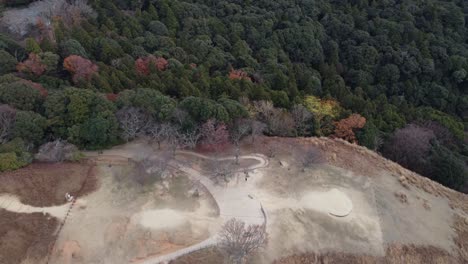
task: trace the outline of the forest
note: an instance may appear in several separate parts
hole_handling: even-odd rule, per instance
[[[465,129],[468,119],[468,2],[461,0],[448,1],[436,0],[417,1],[411,0],[313,0],[232,0],[228,1],[194,0],[51,0],[37,2],[29,0],[6,0],[1,8],[0,46],[0,170],[11,170],[31,163],[33,153],[40,145],[60,138],[85,149],[101,149],[130,140],[140,135],[159,135],[169,126],[182,135],[193,135],[196,131],[223,130],[220,137],[229,137],[232,142],[248,133],[262,133],[269,136],[326,136],[344,139],[376,151],[410,169],[457,190],[468,192],[468,147]]]

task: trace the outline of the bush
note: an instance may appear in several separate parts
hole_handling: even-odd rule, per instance
[[[0,153],[0,172],[7,171],[15,170],[28,164],[28,163],[21,159],[21,157],[18,157],[16,153],[14,152],[10,152],[6,153]]]
[[[15,126],[13,130],[13,136],[21,138],[28,142],[34,143],[36,144],[41,142],[43,137],[46,126],[46,119],[40,115],[34,112],[28,111],[19,111],[17,113]]]
[[[0,50],[0,65],[2,65],[0,68],[0,75],[1,75],[14,71],[17,63],[16,59],[11,55],[7,52],[3,50]]]
[[[70,39],[60,43],[60,55],[64,58],[68,57],[71,55],[76,55],[84,58],[88,58],[88,55],[81,43],[74,39]]]
[[[24,141],[20,138],[14,138],[14,139],[6,143],[0,145],[0,153],[3,153],[14,152],[19,155],[23,152],[26,152],[27,150],[27,146]]]
[[[454,189],[459,190],[463,187],[468,180],[468,171],[466,168],[465,162],[460,156],[446,148],[442,146],[436,146],[432,149],[431,162],[432,167],[431,178],[434,180],[446,186]]]
[[[29,83],[20,81],[16,81],[18,82],[0,84],[0,102],[3,103],[8,104],[16,109],[30,111],[38,108],[42,100],[40,92],[36,89]]]

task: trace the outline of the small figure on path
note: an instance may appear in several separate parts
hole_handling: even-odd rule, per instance
[[[246,170],[244,170],[245,177],[245,181],[247,181],[249,177],[248,171]]]
[[[66,193],[65,197],[67,201],[68,202],[69,202],[73,201],[74,197],[68,193]]]

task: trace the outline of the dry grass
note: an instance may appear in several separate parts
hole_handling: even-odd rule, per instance
[[[221,254],[219,250],[216,249],[216,247],[211,247],[209,248],[203,249],[184,256],[180,257],[177,259],[170,262],[170,264],[219,264],[224,263],[224,259],[222,254]]]
[[[21,263],[23,259],[27,259],[34,263],[41,263],[40,261],[46,257],[48,250],[55,238],[54,232],[59,224],[57,219],[41,213],[23,214],[15,213],[0,209],[0,263],[10,264],[17,263]]]
[[[34,163],[26,167],[12,172],[5,172],[0,174],[0,193],[6,193],[18,196],[22,203],[40,207],[64,204],[66,202],[65,195],[68,192],[75,196],[81,196],[94,190],[97,186],[97,181],[93,172],[94,166],[83,163]]]

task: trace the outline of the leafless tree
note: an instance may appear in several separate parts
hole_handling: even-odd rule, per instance
[[[133,139],[139,135],[144,129],[148,124],[150,116],[147,112],[142,109],[134,107],[124,107],[115,114],[119,122],[119,125],[122,130],[122,138],[128,142],[129,140]]]
[[[441,142],[445,145],[455,144],[456,140],[452,133],[445,127],[436,121],[425,121],[418,125],[427,129],[431,130],[434,134],[439,142]]]
[[[295,126],[295,123],[290,113],[282,109],[279,109],[275,108],[272,115],[270,115],[267,121],[268,127],[268,132],[273,135],[284,136],[290,136],[293,134],[293,130]]]
[[[38,161],[53,162],[61,162],[67,160],[75,160],[79,152],[78,148],[74,145],[62,140],[56,140],[52,142],[49,142],[39,147],[39,150],[35,157]]]
[[[234,122],[232,126],[231,125],[230,134],[231,140],[236,148],[236,155],[235,153],[236,160],[236,164],[239,164],[240,147],[240,143],[241,139],[248,135],[252,130],[252,120],[248,119],[245,119],[241,118],[243,119],[238,119]]]
[[[177,130],[175,128],[172,124],[168,123],[159,123],[153,122],[147,126],[146,132],[150,139],[158,144],[158,149],[161,149],[161,143],[167,140],[171,137],[173,132]]]
[[[168,166],[172,156],[169,152],[160,152],[157,157],[146,158],[136,163],[134,169],[130,175],[131,178],[141,185],[145,185],[153,183],[159,180],[164,178],[168,168]]]
[[[11,133],[16,119],[16,110],[13,108],[7,105],[3,104],[4,105],[0,105],[0,144],[7,142],[10,138]]]
[[[183,134],[177,129],[173,126],[172,126],[166,139],[167,144],[171,152],[172,156],[175,156],[176,151],[179,147],[183,146]]]
[[[298,104],[299,105],[294,105],[291,111],[291,114],[294,121],[296,131],[296,135],[305,135],[307,127],[307,123],[310,122],[313,116],[311,112],[306,108],[302,105]]]
[[[302,164],[302,169],[304,172],[306,168],[310,168],[318,164],[325,162],[326,160],[321,150],[313,146],[307,146],[301,153],[300,160]]]
[[[267,101],[261,100],[263,101],[254,101],[253,104],[253,110],[255,113],[257,119],[263,122],[268,123],[270,116],[274,114],[273,113],[275,109],[272,102],[271,101]]]
[[[202,139],[202,143],[205,148],[213,150],[217,152],[229,145],[229,132],[225,124],[217,121],[213,119],[210,119],[201,126],[200,130]]]
[[[177,108],[172,112],[171,117],[171,118],[178,126],[182,127],[189,117],[189,114],[185,110],[178,108]]]
[[[184,148],[193,149],[196,147],[201,136],[201,134],[198,128],[192,131],[184,133],[181,134],[181,147]]]
[[[215,183],[220,185],[228,183],[234,174],[233,169],[231,165],[228,161],[222,161],[214,159],[215,160],[210,160],[208,163],[208,172],[212,181]]]
[[[252,120],[251,123],[251,138],[252,142],[250,143],[254,143],[255,139],[259,136],[262,135],[266,128],[267,127],[265,123],[256,120]]]
[[[223,252],[229,261],[234,264],[243,264],[247,262],[248,256],[252,254],[267,244],[268,238],[265,225],[251,225],[247,226],[243,221],[234,218],[225,223],[220,233],[220,241],[218,245],[219,249]]]
[[[398,129],[383,148],[383,153],[386,157],[391,159],[408,168],[420,173],[424,174],[428,167],[426,163],[428,162],[427,158],[432,146],[431,143],[436,137],[433,131],[423,127],[414,124],[410,124],[401,129]]]

